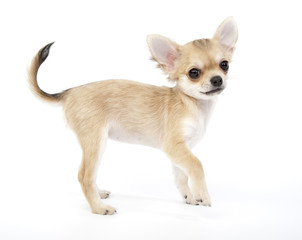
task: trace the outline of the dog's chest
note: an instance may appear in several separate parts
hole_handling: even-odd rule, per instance
[[[204,135],[210,117],[215,103],[214,101],[203,101],[202,103],[201,101],[195,110],[194,108],[190,115],[185,118],[182,125],[183,129],[183,133],[187,144],[190,148],[195,146],[202,138]]]

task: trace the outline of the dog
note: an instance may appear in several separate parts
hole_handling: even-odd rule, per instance
[[[211,39],[200,39],[181,45],[165,37],[158,35],[147,35],[147,41],[152,57],[167,76],[169,80],[175,83],[174,87],[161,87],[125,80],[110,80],[95,82],[73,88],[54,94],[50,94],[41,90],[37,82],[37,75],[40,65],[48,58],[51,43],[42,48],[35,56],[30,66],[28,79],[32,90],[37,96],[49,102],[58,102],[62,104],[68,124],[74,130],[82,149],[82,160],[78,176],[83,192],[94,214],[110,215],[116,212],[115,208],[103,203],[101,199],[108,198],[110,191],[99,190],[96,183],[98,164],[105,147],[108,138],[124,142],[149,146],[162,150],[172,161],[176,185],[185,203],[196,205],[211,206],[211,201],[207,188],[202,164],[190,150],[203,136],[218,95],[225,89],[229,67],[238,37],[237,25],[233,17],[229,17],[222,22]]]

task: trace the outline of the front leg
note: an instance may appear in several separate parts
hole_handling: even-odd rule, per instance
[[[191,187],[191,191],[195,200],[200,204],[206,206],[211,206],[211,202],[206,185],[205,180],[203,168],[201,162],[193,155],[184,142],[174,141],[166,143],[164,149],[173,163],[175,165],[183,171],[190,179]],[[184,175],[180,175],[177,177],[181,177],[175,182],[180,186],[178,186],[179,190],[185,194],[185,192],[188,192],[185,183],[186,179],[185,179]],[[186,197],[191,197],[188,193]],[[194,200],[191,201],[194,202]]]
[[[198,205],[199,205],[199,202],[196,201],[188,185],[188,177],[180,168],[173,164],[173,170],[176,187],[177,187],[180,193],[184,200],[187,204]]]

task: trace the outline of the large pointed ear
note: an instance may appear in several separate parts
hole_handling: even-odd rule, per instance
[[[227,17],[229,18],[225,19],[219,27],[214,35],[213,39],[217,40],[221,45],[224,49],[230,53],[232,53],[235,47],[238,37],[238,32],[237,25],[233,17]]]
[[[178,51],[179,45],[172,41],[167,38],[163,37],[159,35],[151,35],[147,36],[147,41],[149,48],[154,60],[156,60],[165,72],[170,73],[174,70],[175,64],[175,62],[178,56]]]

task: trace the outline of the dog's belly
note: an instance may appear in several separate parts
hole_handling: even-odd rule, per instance
[[[109,138],[113,140],[126,143],[143,145],[156,148],[160,148],[160,144],[158,140],[153,136],[152,136],[146,132],[133,131],[127,130],[121,126],[117,124],[113,124],[109,127],[108,136]]]

